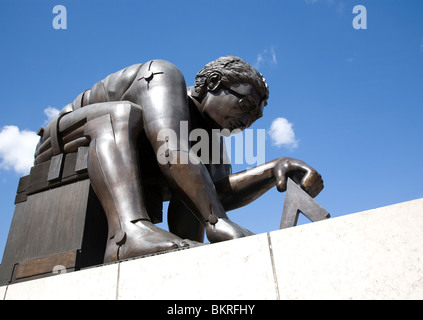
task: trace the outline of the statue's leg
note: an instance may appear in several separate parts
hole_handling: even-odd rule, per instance
[[[199,242],[204,242],[204,238],[205,230],[202,224],[195,216],[191,211],[180,199],[177,195],[173,195],[168,208],[168,219],[169,231],[178,236],[184,239],[188,239]]]
[[[59,129],[66,133],[66,128],[72,128],[72,125],[86,121],[83,135],[89,138],[88,172],[92,186],[106,213],[108,224],[108,239],[105,256],[105,262],[109,262],[132,257],[173,249],[187,245],[178,237],[155,226],[150,221],[145,205],[138,163],[138,156],[136,148],[137,139],[142,128],[142,107],[126,102],[111,102],[86,106],[62,117],[59,124]]]

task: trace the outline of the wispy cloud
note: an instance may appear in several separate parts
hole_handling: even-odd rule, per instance
[[[307,5],[316,5],[314,4],[324,3],[328,7],[334,8],[336,12],[338,15],[342,15],[345,11],[346,7],[345,2],[340,0],[304,0]]]
[[[275,48],[274,46],[273,46],[268,49],[266,49],[258,54],[257,57],[256,62],[254,66],[257,69],[267,64],[268,65],[272,65],[274,66],[278,64]]]
[[[12,125],[8,125],[3,127],[0,132],[0,169],[9,171],[13,171],[18,174],[24,175],[29,173],[30,169],[33,165],[35,149],[40,137],[33,131],[20,129],[16,126]],[[44,113],[47,117],[46,123],[56,116],[60,110],[50,107],[44,109]]]
[[[317,3],[324,3],[328,6],[331,6],[335,4],[335,3],[339,3],[341,1],[337,0],[305,0],[306,4],[311,5],[313,5]]]
[[[49,106],[43,111],[47,118],[46,122],[48,122],[58,115],[60,111],[60,110],[57,109],[50,106]]]
[[[286,119],[281,117],[275,119],[272,123],[268,133],[272,141],[272,144],[278,147],[285,147],[292,150],[298,147],[299,142],[296,138],[293,128],[293,124]]]

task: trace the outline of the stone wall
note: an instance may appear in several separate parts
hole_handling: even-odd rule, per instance
[[[273,232],[236,240],[106,265],[11,285],[0,288],[0,299],[196,299],[267,299],[271,300],[282,299],[423,299],[423,199],[417,200]]]

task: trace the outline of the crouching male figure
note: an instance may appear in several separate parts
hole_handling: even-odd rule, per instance
[[[211,243],[244,237],[253,234],[231,221],[225,212],[249,204],[275,185],[282,193],[286,188],[287,177],[291,177],[313,198],[323,189],[323,182],[320,175],[312,168],[300,160],[282,157],[245,172],[232,174],[230,165],[213,161],[206,164],[199,161],[178,161],[187,158],[189,151],[184,146],[193,144],[180,134],[181,123],[188,123],[189,131],[200,127],[213,135],[212,129],[245,129],[261,117],[268,98],[268,88],[262,75],[240,58],[229,56],[220,58],[208,64],[197,74],[194,87],[187,87],[182,73],[171,63],[161,60],[154,60],[141,64],[136,64],[109,76],[78,96],[74,102],[64,107],[59,114],[45,129],[35,154],[35,165],[47,161],[57,154],[75,152],[79,147],[88,146],[88,173],[91,184],[105,211],[108,224],[108,237],[104,261],[109,262],[193,245],[204,240],[204,232]],[[150,183],[160,188],[163,201],[170,200],[168,212],[169,232],[156,227],[150,220],[145,203],[145,190]],[[177,139],[163,139],[158,136],[165,130],[177,134]],[[158,161],[159,156],[174,159],[168,162]],[[199,155],[189,154],[191,160]]]

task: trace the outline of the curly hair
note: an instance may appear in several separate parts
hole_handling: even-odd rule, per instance
[[[269,91],[268,86],[263,75],[250,65],[240,58],[235,56],[224,56],[208,63],[196,76],[194,87],[196,92],[200,94],[206,88],[207,80],[210,75],[217,72],[222,76],[222,81],[232,83],[248,83],[254,86],[255,90],[264,102],[266,106],[269,95]]]

